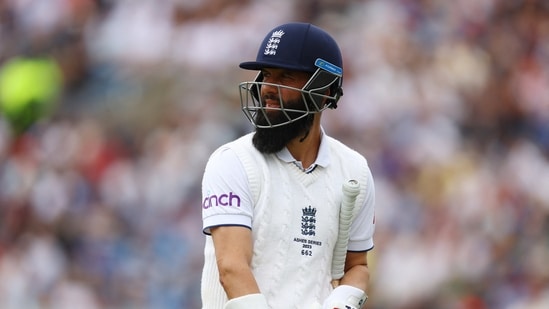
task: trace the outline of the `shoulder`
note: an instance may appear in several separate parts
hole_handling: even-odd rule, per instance
[[[262,157],[253,145],[252,141],[253,133],[249,133],[237,139],[223,145],[216,149],[210,156],[206,166],[206,170],[218,169],[227,171],[228,170],[241,169],[245,170],[247,174],[254,174],[257,167],[260,163]]]
[[[337,170],[342,171],[343,175],[346,179],[353,179],[358,180],[361,184],[365,186],[366,190],[363,190],[363,193],[367,193],[373,186],[373,176],[366,158],[359,152],[338,140],[334,138],[326,136],[325,139],[330,150],[330,163],[336,171]],[[365,198],[364,194],[360,199]]]
[[[253,133],[249,133],[235,140],[221,146],[213,152],[208,161],[204,175],[204,179],[213,182],[217,182],[221,181],[232,182],[236,181],[244,186],[244,182],[249,188],[250,192],[256,196],[260,189],[261,185],[260,178],[260,169],[262,157],[253,145],[252,141]]]
[[[243,151],[251,146],[253,149],[253,145],[251,141],[252,137],[251,133],[238,138],[238,139],[231,141],[220,146],[211,153],[208,160],[208,164],[218,161],[230,160],[233,158],[237,158],[239,153]]]

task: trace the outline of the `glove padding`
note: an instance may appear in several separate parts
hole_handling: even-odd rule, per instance
[[[235,298],[231,299],[225,304],[224,309],[248,309],[252,308],[257,309],[268,309],[267,301],[263,294],[256,293],[258,294],[250,294]]]
[[[323,302],[322,309],[360,309],[364,304],[368,298],[365,292],[360,289],[347,285],[340,285],[331,292],[327,299]]]

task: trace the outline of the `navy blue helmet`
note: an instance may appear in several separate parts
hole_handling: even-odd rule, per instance
[[[255,80],[246,82],[240,83],[241,106],[247,118],[257,127],[271,127],[280,126],[297,120],[312,114],[321,112],[328,108],[336,108],[342,93],[342,82],[343,66],[341,53],[337,43],[329,34],[317,26],[307,23],[294,22],[281,25],[273,29],[266,35],[259,48],[255,61],[242,62],[239,66],[244,69],[251,70],[260,70],[264,68],[278,68],[312,73],[309,81],[300,89],[285,86],[264,83],[262,75],[260,71]],[[304,110],[298,110],[285,108],[282,99],[278,108],[266,107],[260,96],[260,89],[262,85],[276,86],[280,88],[289,88],[301,92],[303,100],[307,103]],[[287,112],[299,113],[298,117],[288,117],[288,121],[277,123],[259,124],[255,121],[257,113],[263,113],[268,120],[266,109],[272,110],[276,108],[288,116]]]

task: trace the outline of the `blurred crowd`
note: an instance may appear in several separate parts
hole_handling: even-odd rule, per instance
[[[253,73],[238,69],[238,62],[253,59],[264,34],[277,24],[294,20],[311,22],[329,31],[340,44],[344,58],[344,94],[337,110],[324,112],[324,130],[366,155],[376,180],[377,220],[374,250],[369,254],[372,276],[367,309],[549,309],[549,69],[549,2],[544,0],[303,0],[281,1],[253,0],[4,0],[0,2],[0,75],[14,59],[46,58],[56,65],[62,77],[59,90],[50,96],[51,112],[21,131],[0,113],[0,309],[37,309],[200,308],[199,286],[204,236],[201,229],[201,175],[209,154],[223,143],[253,129],[241,114],[237,86],[240,81],[253,79]]]

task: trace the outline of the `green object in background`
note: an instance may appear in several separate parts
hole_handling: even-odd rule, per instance
[[[40,58],[38,57],[31,58],[17,57],[6,62],[0,69],[0,111],[10,124],[16,133],[22,133],[38,120],[47,116],[53,111],[62,87],[62,74],[58,65],[53,59],[45,57]]]

